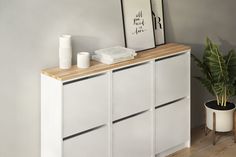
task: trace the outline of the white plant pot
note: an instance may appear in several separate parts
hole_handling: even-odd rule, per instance
[[[233,116],[235,109],[235,104],[233,109],[225,110],[218,110],[210,108],[208,106],[207,107],[205,102],[206,114],[206,122],[208,129],[213,130],[213,114],[215,111],[216,117],[216,131],[219,132],[228,132],[233,130]]]

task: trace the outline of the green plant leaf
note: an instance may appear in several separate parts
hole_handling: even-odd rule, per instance
[[[218,46],[211,43],[206,47],[209,47],[210,48],[206,50],[206,54],[208,54],[204,57],[206,57],[206,62],[210,70],[211,75],[214,83],[215,82],[216,82],[228,80],[228,74],[227,67],[225,63],[225,61],[222,55],[219,50]]]
[[[236,94],[236,89],[234,85],[235,84],[230,83],[226,85],[227,89],[227,96],[230,97],[235,96]]]
[[[197,58],[196,56],[192,55],[192,57],[203,74],[203,77],[194,77],[198,80],[206,87],[211,94],[215,95],[218,105],[220,105],[225,106],[228,99],[231,97],[236,95],[236,54],[234,50],[230,50],[226,56],[222,55],[219,49],[219,46],[215,44],[208,38],[207,37],[205,47],[202,59],[202,61]]]
[[[232,80],[234,81],[236,77],[236,54],[234,50],[230,50],[226,56],[224,57],[228,71],[230,79],[234,79]]]
[[[230,96],[235,96],[236,94],[236,54],[234,50],[230,50],[226,56],[224,57],[227,67],[229,75],[229,80],[227,85],[228,89],[227,95],[228,94]]]
[[[224,87],[225,87],[224,83],[220,82],[213,84],[213,87],[216,94],[220,96],[223,95],[224,91]]]

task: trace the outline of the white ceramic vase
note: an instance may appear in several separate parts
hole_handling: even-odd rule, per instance
[[[62,69],[70,69],[72,65],[72,53],[71,40],[71,36],[69,35],[62,35],[59,39],[59,68]]]

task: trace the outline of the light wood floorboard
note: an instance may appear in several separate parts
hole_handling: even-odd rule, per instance
[[[175,153],[168,156],[169,157],[236,157],[236,145],[234,142],[233,132],[227,133],[217,133],[216,136],[216,144],[217,145],[213,146],[212,141],[212,132],[209,132],[207,136],[205,136],[204,131],[204,127],[202,126],[198,128],[192,130],[192,137],[191,148],[187,148],[179,151]]]

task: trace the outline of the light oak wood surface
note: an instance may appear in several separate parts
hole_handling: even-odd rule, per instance
[[[43,74],[54,78],[58,80],[64,81],[82,77],[87,76],[98,73],[105,72],[111,70],[116,69],[130,65],[136,64],[155,59],[157,59],[173,55],[184,52],[185,51],[190,50],[190,47],[188,46],[183,45],[174,43],[169,43],[171,44],[166,44],[153,49],[147,50],[146,51],[138,52],[138,54],[135,58],[135,59],[118,63],[110,65],[103,64],[96,61],[91,61],[91,66],[88,68],[84,69],[78,68],[75,64],[71,69],[65,70],[61,69],[57,67],[45,69],[40,72]]]
[[[234,142],[234,137],[232,132],[226,133],[217,133],[216,136],[216,145],[213,145],[212,142],[212,133],[214,132],[210,132],[206,137],[204,131],[204,126],[201,127],[197,128],[192,130],[192,138],[191,147],[189,148],[184,149],[177,152],[168,156],[169,157],[235,157],[236,155],[236,145]]]

